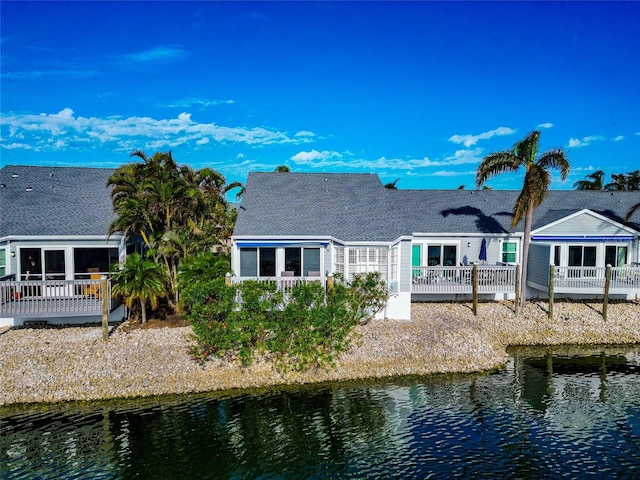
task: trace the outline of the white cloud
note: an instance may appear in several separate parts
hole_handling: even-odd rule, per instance
[[[19,148],[20,144],[29,145],[32,150],[39,151],[64,150],[82,144],[86,148],[87,144],[114,142],[119,148],[129,150],[133,146],[137,148],[158,148],[175,147],[186,144],[204,145],[211,142],[226,143],[244,143],[250,145],[301,144],[310,142],[310,136],[290,137],[285,132],[275,131],[260,127],[249,128],[224,126],[213,123],[198,123],[193,120],[190,113],[183,112],[175,118],[159,119],[148,117],[107,117],[103,118],[76,116],[71,108],[66,108],[57,113],[51,114],[3,114],[0,118],[0,127],[3,137],[12,141],[13,148]],[[2,148],[8,148],[4,141]],[[18,144],[15,139],[22,139]]]
[[[463,135],[454,135],[449,138],[449,141],[459,144],[464,144],[465,147],[470,147],[476,144],[480,140],[484,140],[492,138],[494,136],[498,136],[509,135],[515,133],[515,130],[508,127],[498,127],[498,128],[476,135],[467,134]]]
[[[122,55],[123,60],[136,63],[164,63],[183,58],[187,55],[187,51],[178,47],[158,46],[145,50],[128,54]]]
[[[427,157],[419,158],[388,158],[383,156],[375,159],[358,158],[348,151],[342,152],[323,150],[300,151],[289,159],[297,164],[303,165],[318,169],[324,169],[363,170],[380,172],[385,171],[403,171],[405,175],[412,171],[427,168],[479,163],[481,161],[482,147],[469,150],[458,150],[452,155],[441,160],[432,160]]]
[[[614,142],[618,142],[624,140],[625,137],[623,135],[620,135],[616,136],[613,140]]]
[[[188,97],[166,105],[167,107],[176,108],[188,108],[194,106],[205,107],[223,105],[230,105],[236,103],[232,100],[228,99],[229,100],[205,99],[192,97]]]
[[[306,164],[314,162],[319,161],[323,162],[329,159],[341,159],[343,155],[337,152],[324,151],[320,152],[314,149],[310,151],[303,151],[299,152],[291,157],[290,159],[296,163],[301,164]]]
[[[548,129],[553,127],[554,126],[553,123],[548,122],[539,124],[538,125],[539,128]]]
[[[568,145],[569,148],[578,148],[588,146],[595,141],[599,141],[604,138],[600,136],[588,136],[581,139],[575,138],[570,138]]]
[[[312,132],[308,131],[300,131],[295,134],[295,137],[313,137],[316,135]]]
[[[464,172],[456,171],[443,170],[427,174],[424,176],[445,177],[453,177],[465,175],[474,175],[477,173],[474,171],[468,171]]]

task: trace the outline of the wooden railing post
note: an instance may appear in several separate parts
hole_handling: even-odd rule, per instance
[[[605,276],[604,291],[603,308],[602,312],[603,320],[606,321],[607,319],[607,314],[609,299],[609,295],[611,276],[611,264],[606,264]]]
[[[521,275],[521,269],[520,264],[516,264],[515,281],[515,315],[518,316],[520,311],[521,301],[520,302],[521,291],[520,287]]]
[[[109,335],[108,324],[110,295],[109,293],[107,277],[104,274],[101,278],[101,286],[102,314],[102,321],[103,339],[106,343],[108,340]]]
[[[230,272],[227,272],[225,275],[225,283],[227,287],[230,287],[232,283],[231,279],[232,275]]]
[[[327,277],[327,291],[333,289],[334,283],[334,278],[332,274],[329,274]]]
[[[549,276],[549,289],[548,293],[549,299],[548,318],[553,319],[554,296],[555,274],[555,265],[550,265]]]
[[[472,272],[472,286],[473,308],[473,312],[474,316],[477,316],[478,293],[478,268],[477,263],[474,262]]]

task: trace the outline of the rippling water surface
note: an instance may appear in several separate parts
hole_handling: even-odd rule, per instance
[[[587,351],[558,351],[553,355],[533,350],[514,350],[512,361],[503,371],[489,375],[407,378],[375,383],[348,383],[244,394],[171,397],[144,400],[1,409],[0,470],[2,479],[77,478],[209,479],[280,478],[503,478],[640,478],[640,348],[606,348]]]

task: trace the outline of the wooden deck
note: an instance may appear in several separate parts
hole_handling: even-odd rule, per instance
[[[109,279],[103,284],[102,280],[32,281],[20,281],[10,280],[0,282],[0,318],[37,318],[48,317],[101,315],[103,306],[103,298],[107,299],[107,308],[111,312],[121,304],[119,300],[111,298],[111,287]]]
[[[412,288],[411,293],[418,294],[471,294],[473,290],[473,266],[444,267],[439,266],[431,267],[412,267]],[[478,284],[478,293],[483,294],[515,292],[517,266],[477,266]]]
[[[605,288],[606,274],[606,267],[554,267],[555,272],[554,277],[554,291],[557,293],[571,293],[602,294]],[[609,293],[616,294],[631,294],[635,293],[640,294],[640,266],[627,266],[623,267],[611,267]]]

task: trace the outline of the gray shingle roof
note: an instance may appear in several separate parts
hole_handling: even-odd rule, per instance
[[[113,217],[112,207],[109,192],[106,187],[107,179],[115,171],[111,169],[60,167],[18,166],[9,165],[0,169],[0,198],[0,237],[13,236],[49,235],[53,236],[68,235],[106,235],[108,225]]]
[[[390,241],[402,235],[410,235],[415,232],[430,233],[501,233],[523,231],[522,223],[514,228],[510,226],[512,209],[520,191],[490,190],[400,190],[385,189],[377,175],[369,174],[290,173],[249,173],[245,193],[234,232],[235,236],[332,236],[345,241]],[[567,190],[549,191],[546,201],[534,212],[533,229],[538,228],[575,212],[586,208],[621,223],[630,207],[640,201],[640,192],[587,192]],[[629,225],[640,232],[640,223],[636,221]]]

